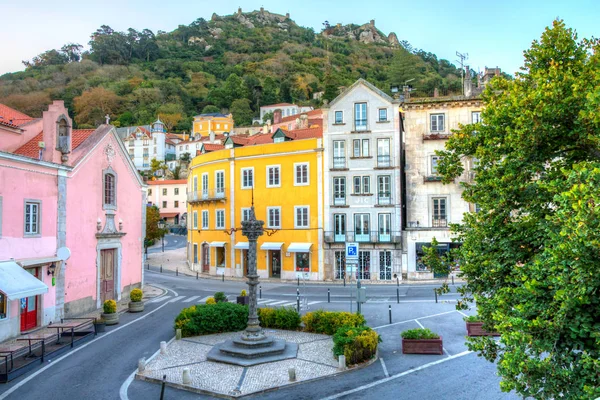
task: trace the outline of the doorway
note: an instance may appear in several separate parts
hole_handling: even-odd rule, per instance
[[[202,272],[204,273],[208,273],[210,268],[210,249],[208,244],[204,243],[203,245],[202,243]]]
[[[116,249],[101,250],[100,268],[101,266],[100,275],[100,297],[102,305],[107,300],[111,300],[115,298],[114,272],[115,268],[116,253]]]
[[[271,272],[270,276],[274,278],[281,278],[281,251],[279,250],[270,250],[269,252],[269,256],[270,272]]]
[[[27,331],[32,329],[37,326],[37,318],[38,300],[39,296],[32,296],[20,299],[20,325],[21,332]],[[30,273],[34,276],[39,279],[39,268],[31,268],[25,270]]]

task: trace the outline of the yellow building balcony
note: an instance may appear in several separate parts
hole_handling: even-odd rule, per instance
[[[197,204],[215,202],[226,202],[225,188],[217,188],[215,189],[210,189],[199,191],[193,191],[187,193],[187,202],[190,204]]]

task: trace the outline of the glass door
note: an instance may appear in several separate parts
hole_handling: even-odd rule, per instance
[[[20,299],[20,327],[22,332],[30,330],[37,326],[37,312],[38,296],[32,296]],[[25,270],[38,278],[38,268],[32,268],[30,269]]]
[[[346,242],[346,214],[334,214],[334,242]]]

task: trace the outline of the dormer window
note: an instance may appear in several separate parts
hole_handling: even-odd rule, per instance
[[[67,117],[61,116],[57,122],[57,128],[58,134],[56,150],[57,150],[64,154],[70,153],[70,134],[71,128],[68,124]]]

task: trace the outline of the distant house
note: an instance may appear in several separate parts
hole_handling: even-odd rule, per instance
[[[260,107],[260,124],[268,122],[264,120],[264,115],[268,113],[273,112],[276,110],[281,110],[282,117],[287,117],[296,115],[305,112],[313,110],[313,108],[309,106],[299,106],[294,104],[288,103],[280,103],[276,104],[270,105]]]
[[[145,234],[145,219],[146,187],[112,125],[101,125],[96,129],[72,129],[72,122],[62,101],[54,101],[44,113],[42,118],[34,119],[0,104],[0,341],[57,321],[98,309],[105,300],[126,298],[132,289],[142,285],[142,245]]]
[[[164,180],[148,181],[148,205],[153,205],[158,207],[160,211],[160,217],[169,224],[176,225],[185,224],[186,206],[187,179],[181,179],[179,180]]]
[[[193,136],[208,137],[211,133],[218,134],[222,134],[226,132],[232,132],[234,125],[232,114],[212,113],[208,113],[206,114],[201,114],[194,117],[193,124]]]
[[[166,133],[163,123],[159,119],[152,124],[150,128],[143,126],[134,127],[133,130],[129,131],[123,139],[123,141],[128,150],[129,157],[133,160],[134,164],[138,170],[142,171],[150,169],[152,159],[168,163],[170,170],[174,167],[174,162],[176,159],[176,143],[180,140],[177,134]]]

